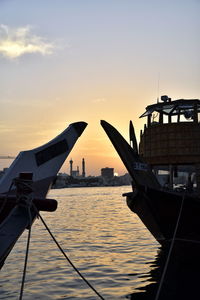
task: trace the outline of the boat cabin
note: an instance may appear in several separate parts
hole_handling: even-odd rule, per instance
[[[162,96],[160,101],[155,104],[147,106],[145,111],[139,118],[146,117],[147,121],[144,127],[140,134],[139,154],[145,162],[149,164],[156,175],[161,185],[165,188],[180,191],[186,190],[192,192],[200,194],[200,99],[184,99],[172,100],[167,96]]]

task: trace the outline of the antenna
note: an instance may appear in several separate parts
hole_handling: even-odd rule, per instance
[[[157,104],[159,102],[160,92],[160,71],[158,74],[157,90]]]

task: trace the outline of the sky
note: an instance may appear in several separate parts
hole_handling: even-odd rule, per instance
[[[126,171],[111,143],[100,125],[100,119],[106,120],[117,128],[128,141],[129,120],[133,121],[138,141],[140,131],[143,127],[145,120],[139,118],[147,105],[155,103],[157,98],[164,94],[174,99],[200,99],[200,0],[100,0],[36,0],[32,1],[22,0],[0,0],[0,150],[0,155],[17,155],[20,151],[32,149],[47,142],[62,131],[72,122],[85,121],[88,125],[60,171],[69,173],[69,159],[73,159],[75,168],[81,165],[82,157],[86,162],[86,175],[100,175],[100,168],[112,166],[119,175],[123,175]],[[10,165],[10,160],[0,160],[0,168]]]

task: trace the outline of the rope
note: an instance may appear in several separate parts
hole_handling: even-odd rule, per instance
[[[32,220],[30,211],[30,207],[28,207],[29,221],[29,228],[27,242],[25,258],[24,265],[22,280],[21,284],[21,288],[20,293],[19,300],[22,300],[24,288],[25,279],[26,275],[27,264],[28,260],[29,249],[31,233],[31,226]]]
[[[100,299],[105,300],[97,291],[88,281],[80,272],[71,261],[62,248],[57,241],[56,238],[55,238],[50,230],[42,217],[39,213],[39,212],[34,204],[33,205],[34,209],[36,210],[37,214],[41,220],[46,229],[49,233],[55,243],[63,255],[72,267],[78,274],[82,279],[96,294]]]
[[[23,272],[21,286],[19,300],[22,300],[24,288],[26,274],[28,258],[30,242],[31,234],[32,218],[31,213],[31,209],[33,197],[32,191],[33,193],[32,185],[32,181],[23,180],[20,178],[16,178],[12,181],[14,182],[17,189],[16,198],[17,196],[17,204],[22,207],[26,209],[28,214],[29,220],[28,233],[26,249]]]
[[[159,285],[155,299],[156,300],[158,300],[160,295],[160,294],[163,284],[166,273],[169,263],[172,251],[174,245],[175,239],[179,224],[182,211],[184,201],[185,197],[185,193],[182,198],[180,209],[176,224],[173,236],[170,247],[166,261],[164,268]]]

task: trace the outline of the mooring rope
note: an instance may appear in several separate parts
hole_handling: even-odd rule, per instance
[[[98,292],[88,281],[80,272],[75,266],[66,254],[56,239],[47,225],[42,217],[34,204],[33,205],[33,206],[38,215],[46,229],[49,233],[55,243],[63,255],[69,263],[82,279],[96,294],[100,299],[105,300]]]
[[[28,258],[30,242],[31,234],[32,217],[31,214],[31,207],[35,210],[36,214],[41,220],[46,229],[49,233],[53,240],[56,244],[59,249],[69,263],[82,279],[95,293],[100,299],[105,300],[98,292],[88,281],[80,272],[71,261],[62,248],[52,233],[44,220],[40,214],[37,208],[31,200],[30,197],[30,191],[32,190],[32,186],[31,184],[26,182],[27,181],[21,181],[17,178],[13,180],[18,186],[21,190],[25,191],[24,197],[22,197],[22,201],[20,203],[20,198],[17,203],[24,207],[28,209],[29,219],[29,229],[27,241],[26,251],[24,265],[21,287],[20,293],[19,300],[22,300],[24,288],[26,273]],[[7,196],[12,186],[11,184],[11,186],[6,196]]]
[[[28,234],[26,248],[24,263],[23,273],[22,277],[20,293],[19,300],[22,300],[26,275],[27,266],[29,250],[31,234],[32,221],[33,219],[31,214],[31,210],[33,197],[32,181],[26,180],[24,180],[20,178],[15,178],[14,177],[13,182],[15,185],[17,190],[16,193],[16,204],[22,209],[26,210],[26,212],[28,216],[28,223],[26,227],[28,228]]]
[[[183,205],[185,197],[185,192],[182,197],[182,199],[179,213],[176,224],[174,232],[170,246],[168,254],[163,271],[159,285],[156,295],[155,300],[158,300],[160,295],[160,294],[163,284],[166,273],[169,263],[171,255],[175,240],[179,224],[182,211],[183,207]]]
[[[26,274],[28,258],[30,242],[31,234],[31,230],[32,220],[30,211],[30,207],[28,207],[29,221],[29,226],[27,242],[25,258],[24,265],[22,280],[21,285],[19,300],[22,300],[24,288]]]
[[[46,223],[42,217],[34,204],[33,205],[33,206],[38,216],[41,220],[43,224],[56,244],[64,256],[73,268],[85,282],[97,295],[100,299],[105,300],[97,291],[87,280],[80,272],[71,261],[62,248],[59,244],[56,239],[53,235]],[[24,288],[26,273],[28,258],[29,249],[31,233],[31,226],[32,220],[30,211],[30,207],[28,207],[29,218],[30,220],[30,225],[28,234],[26,251],[25,258],[23,274],[22,279],[20,294],[19,300],[22,300]]]

